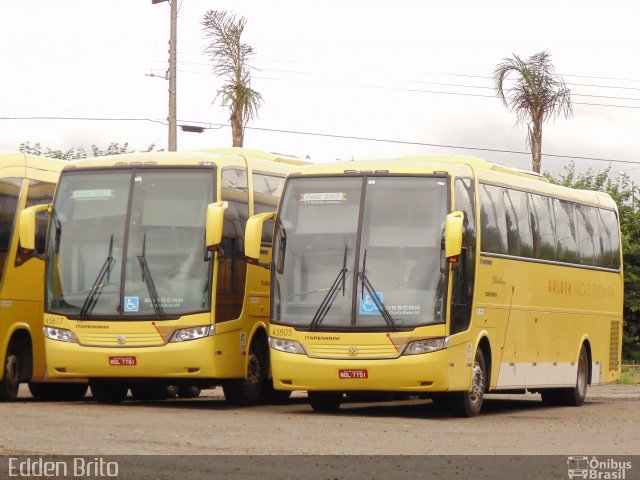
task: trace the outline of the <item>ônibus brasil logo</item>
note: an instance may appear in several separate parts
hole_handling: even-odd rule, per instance
[[[596,457],[580,456],[569,456],[567,460],[568,474],[569,479],[579,478],[587,480],[626,480],[627,471],[633,467],[631,461],[624,461],[611,458],[601,459]]]

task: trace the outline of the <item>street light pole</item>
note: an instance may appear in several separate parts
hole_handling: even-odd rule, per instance
[[[169,100],[168,123],[168,151],[177,151],[177,114],[176,103],[177,82],[176,75],[177,67],[176,54],[177,50],[176,46],[177,42],[177,4],[178,0],[151,0],[153,4],[162,3],[168,1],[170,5],[170,29],[169,52],[169,67],[167,76],[169,81]]]

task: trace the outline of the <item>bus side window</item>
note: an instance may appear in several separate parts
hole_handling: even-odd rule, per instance
[[[549,197],[534,194],[529,194],[530,213],[532,221],[533,235],[533,243],[534,249],[533,256],[538,259],[547,260],[556,260],[555,229],[554,217],[552,208]]]
[[[599,221],[600,229],[603,245],[603,250],[602,259],[598,262],[598,266],[614,269],[620,269],[620,252],[619,248],[620,242],[619,235],[618,224],[615,212],[610,210],[599,209]]]
[[[561,262],[579,264],[580,260],[577,243],[576,227],[575,220],[575,203],[557,199],[553,199],[556,230],[556,238],[557,260]]]
[[[252,172],[254,199],[254,214],[269,212],[275,212],[277,208],[279,198],[282,193],[284,182],[284,177],[258,172]],[[262,241],[263,245],[271,246],[273,239],[274,222],[270,220],[264,224],[262,234]]]
[[[507,229],[506,224],[503,188],[495,186],[487,185],[480,185],[481,215],[481,250],[488,253],[507,254]]]
[[[0,277],[4,269],[4,265],[10,249],[12,236],[16,218],[16,212],[23,179],[19,178],[4,178],[0,180]]]
[[[532,257],[533,251],[532,231],[530,221],[527,194],[521,191],[510,189],[505,189],[505,199],[507,232],[508,242],[508,254],[523,257]]]
[[[596,257],[601,257],[601,245],[597,213],[597,208],[578,204],[576,207],[576,223],[578,242],[578,247],[580,258],[582,264],[591,266],[596,265]]]
[[[247,175],[246,170],[240,167],[227,167],[222,170],[221,177],[222,188],[221,199],[228,202],[228,206],[224,213],[223,234],[221,250],[218,255],[218,271],[216,301],[216,322],[228,321],[240,317],[244,299],[247,265],[244,253],[244,234],[249,212],[248,205],[249,199],[247,185]]]

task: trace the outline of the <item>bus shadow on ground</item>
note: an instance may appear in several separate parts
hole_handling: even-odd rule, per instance
[[[451,419],[456,418],[445,406],[437,405],[430,400],[410,399],[408,400],[382,401],[363,403],[358,400],[352,401],[346,400],[336,412],[324,413],[317,413],[321,415],[353,416],[370,417],[387,417],[421,419]],[[530,398],[515,399],[514,398],[486,398],[479,417],[496,416],[502,416],[510,414],[535,413],[547,413],[552,410],[560,411],[569,407],[544,405],[540,399]],[[303,414],[312,413],[311,407],[306,411],[290,411],[286,413]],[[599,402],[589,402],[590,406]]]

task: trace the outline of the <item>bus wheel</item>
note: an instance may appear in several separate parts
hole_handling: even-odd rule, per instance
[[[0,401],[5,402],[12,402],[17,399],[21,376],[21,364],[20,359],[17,353],[11,345],[9,345],[5,358],[3,379],[0,383]]]
[[[129,388],[126,384],[118,382],[112,382],[92,381],[90,384],[91,391],[94,399],[99,403],[109,403],[111,404],[120,403],[124,401],[127,395]]]
[[[292,393],[291,391],[281,390],[276,390],[273,385],[273,379],[268,379],[263,389],[261,401],[267,404],[281,404],[286,402],[290,397]]]
[[[341,393],[315,392],[308,392],[309,401],[312,408],[315,412],[334,412],[338,410],[342,402],[343,394]]]
[[[585,401],[588,383],[588,376],[589,372],[588,361],[588,355],[584,344],[580,351],[577,368],[577,375],[575,387],[567,388],[559,388],[545,389],[541,391],[542,401],[544,405],[551,406],[561,406],[565,405],[572,406],[581,406]]]
[[[41,401],[77,401],[82,399],[88,391],[88,384],[84,383],[53,383],[31,382],[28,385],[29,390],[34,399]]]
[[[588,361],[589,362],[587,351],[584,345],[582,345],[578,359],[577,370],[577,377],[575,387],[565,390],[564,400],[564,404],[570,406],[580,406],[584,403],[586,396],[588,383],[589,369]]]
[[[186,386],[179,386],[177,392],[177,396],[180,398],[198,398],[201,392],[201,388],[197,386],[191,385]]]
[[[486,384],[486,371],[484,355],[481,349],[477,349],[472,374],[472,380],[471,391],[459,392],[453,392],[449,394],[450,403],[450,407],[453,414],[460,417],[473,417],[479,414],[482,406]]]
[[[233,405],[242,406],[251,406],[257,404],[260,399],[266,380],[267,382],[268,369],[266,349],[259,345],[257,341],[252,341],[249,352],[247,375],[246,379],[242,379],[230,380],[223,385],[223,390],[226,400]]]

